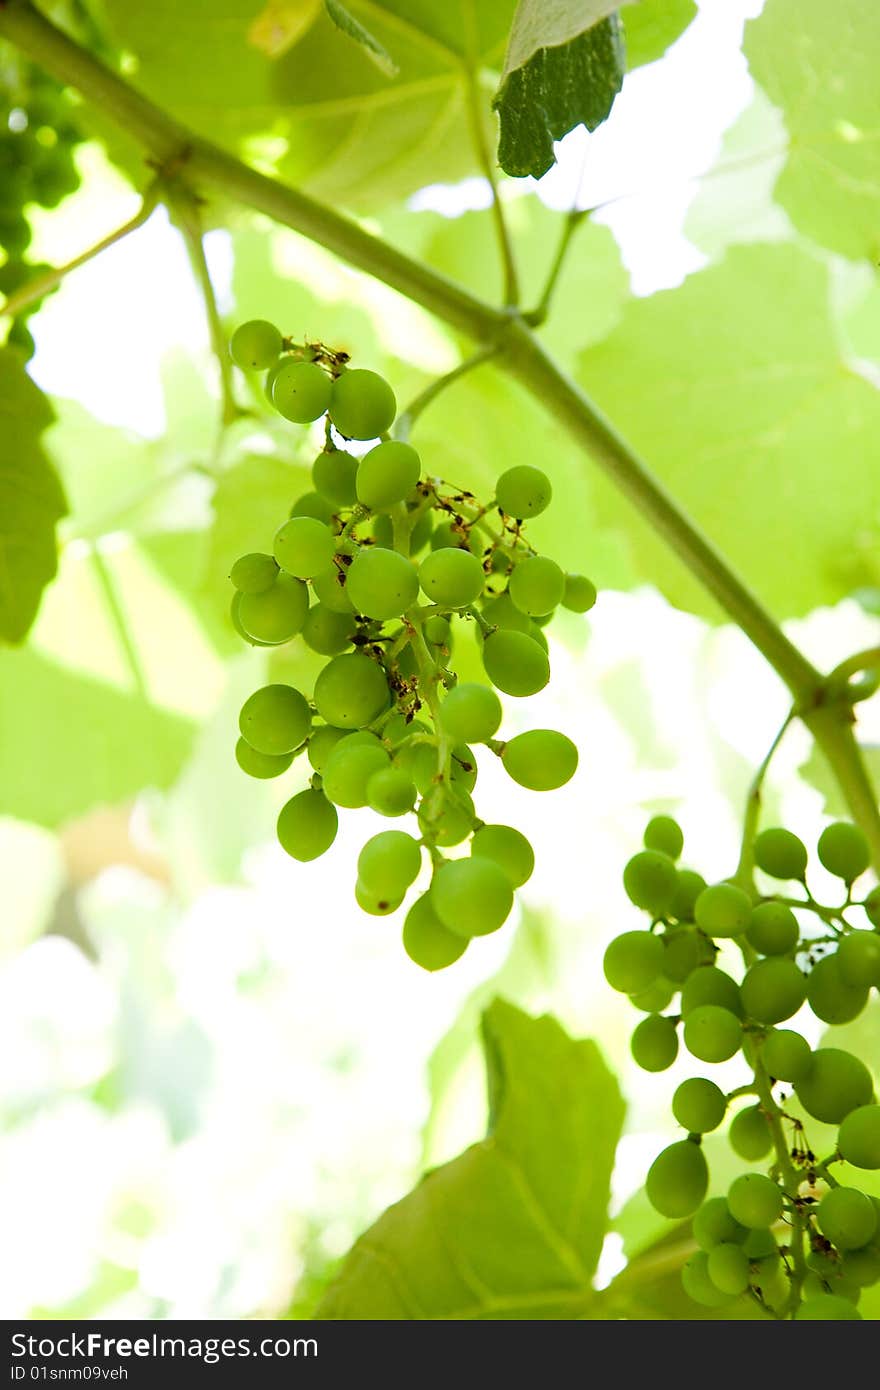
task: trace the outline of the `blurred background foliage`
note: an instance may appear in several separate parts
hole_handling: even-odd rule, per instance
[[[632,919],[618,880],[649,812],[672,811],[686,829],[686,859],[708,876],[730,871],[745,788],[788,707],[782,685],[540,405],[488,363],[466,377],[426,412],[413,438],[435,474],[487,493],[502,468],[535,460],[553,476],[554,504],[532,527],[537,546],[594,577],[603,592],[591,617],[554,624],[552,687],[506,713],[510,732],[537,722],[565,729],[580,745],[581,773],[565,790],[541,800],[481,767],[481,814],[522,826],[539,861],[517,924],[438,977],[423,976],[401,951],[397,919],[364,919],[352,901],[353,863],[369,811],[352,812],[328,862],[295,866],[273,842],[274,817],[292,787],[246,780],[231,757],[238,704],[264,678],[313,679],[310,655],[243,651],[228,622],[228,567],[240,552],[262,548],[307,478],[316,440],[267,413],[257,388],[235,381],[244,416],[221,433],[217,368],[182,239],[160,210],[137,232],[70,276],[27,321],[33,338],[0,351],[0,406],[6,442],[0,501],[30,535],[23,582],[0,606],[5,636],[21,641],[52,570],[56,521],[60,559],[25,643],[0,649],[0,1039],[0,1223],[8,1255],[0,1279],[2,1315],[178,1317],[310,1314],[343,1252],[428,1167],[453,1157],[486,1127],[478,1016],[496,995],[598,1040],[629,1102],[613,1180],[614,1226],[601,1252],[599,1284],[669,1231],[638,1194],[643,1171],[670,1125],[666,1098],[687,1061],[657,1085],[628,1062],[629,1007],[603,984],[602,947]],[[766,0],[648,0],[623,12],[635,74],[597,135],[571,134],[546,178],[502,187],[529,300],[539,295],[564,207],[602,205],[579,229],[543,338],[694,514],[822,668],[876,642],[880,592],[878,220],[878,18],[864,1]],[[468,133],[465,72],[474,70],[488,115],[515,3],[350,4],[397,69],[392,78],[309,0],[65,1],[46,8],[194,129],[365,220],[366,226],[485,296],[501,290],[489,208]],[[232,207],[207,207],[206,253],[226,326],[265,315],[296,336],[321,340],[388,375],[402,401],[459,361],[467,345],[422,311],[296,235]],[[29,265],[62,264],[134,214],[146,176],[138,153],[96,110],[74,103],[76,188],[50,208],[26,201]],[[794,729],[771,772],[766,810],[811,842],[838,804],[804,734]],[[636,1316],[686,1316],[675,1279],[653,1285]],[[874,1009],[845,1030],[859,1055],[869,1055],[880,1018]],[[880,713],[862,707],[862,738],[880,745]],[[21,74],[4,53],[10,112]]]

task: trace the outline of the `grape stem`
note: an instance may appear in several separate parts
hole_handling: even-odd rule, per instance
[[[566,214],[557,248],[540,298],[534,309],[526,312],[523,316],[524,322],[535,328],[540,327],[548,318],[553,297],[560,277],[575,233],[589,215],[589,211],[573,208]]]
[[[731,619],[737,623],[792,692],[800,716],[822,750],[853,817],[869,839],[875,868],[880,869],[880,809],[853,733],[853,711],[784,633],[731,566],[578,385],[548,356],[524,317],[509,306],[498,308],[378,238],[348,218],[251,167],[209,141],[200,138],[132,87],[49,21],[27,0],[9,0],[0,7],[0,35],[61,81],[76,88],[143,147],[151,166],[185,175],[189,184],[236,200],[303,235],[396,290],[480,344],[499,347],[499,364],[526,387],[600,466]]]
[[[755,773],[749,788],[747,796],[739,860],[734,877],[737,883],[747,892],[752,893],[754,889],[754,843],[761,811],[763,784],[771,762],[787,731],[797,715],[797,707],[792,707],[782,725],[775,735],[768,751]]]

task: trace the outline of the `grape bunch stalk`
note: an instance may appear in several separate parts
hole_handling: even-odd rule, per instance
[[[651,917],[649,929],[627,931],[610,943],[603,960],[607,982],[646,1014],[632,1034],[631,1047],[636,1064],[650,1072],[662,1072],[676,1060],[680,1038],[691,1056],[711,1066],[741,1055],[748,1079],[727,1094],[710,1077],[694,1076],[682,1081],[672,1096],[672,1113],[686,1136],[661,1151],[647,1173],[646,1193],[655,1210],[671,1219],[691,1219],[697,1249],[682,1269],[683,1288],[696,1303],[715,1309],[746,1295],[772,1317],[811,1320],[856,1320],[861,1290],[880,1281],[880,1200],[859,1186],[859,1173],[880,1170],[880,1112],[870,1071],[859,1057],[832,1045],[813,1049],[800,1031],[781,1027],[806,1005],[817,1019],[833,1026],[860,1016],[880,981],[880,887],[855,898],[854,885],[870,866],[869,844],[859,827],[843,821],[826,826],[817,843],[818,860],[845,888],[844,900],[833,907],[817,902],[807,885],[808,852],[801,839],[785,828],[767,828],[752,839],[744,873],[709,886],[697,872],[677,865],[685,842],[676,820],[658,815],[646,827],[643,849],[625,865],[624,888],[631,901]],[[735,1177],[725,1193],[708,1197],[710,1175],[702,1141],[731,1115],[727,1137],[735,1155],[754,1167]],[[816,1155],[807,1135],[813,1121],[836,1128],[826,1155]],[[717,963],[720,949],[738,948],[743,968],[733,973]],[[751,863],[780,888],[760,895],[755,889]]]
[[[324,446],[312,468],[313,490],[300,497],[275,532],[271,553],[244,554],[232,567],[232,622],[251,645],[275,647],[297,637],[326,659],[310,697],[286,683],[269,684],[252,694],[241,709],[236,757],[243,772],[262,779],[282,774],[304,753],[311,768],[310,784],[287,800],[278,817],[277,838],[293,859],[311,861],[330,849],[338,831],[338,808],[368,807],[388,819],[415,818],[414,834],[394,827],[371,836],[359,855],[355,896],[363,911],[377,916],[396,912],[429,859],[431,886],[410,905],[403,929],[404,948],[426,970],[444,969],[461,956],[472,939],[498,930],[511,913],[515,892],[532,874],[535,856],[527,838],[513,827],[480,821],[471,795],[477,778],[476,744],[496,754],[514,782],[540,792],[562,787],[575,773],[579,752],[561,732],[539,728],[500,741],[502,707],[497,691],[516,697],[530,697],[549,683],[550,670],[544,626],[559,605],[583,614],[597,598],[593,583],[534,552],[524,526],[551,503],[551,482],[539,468],[522,464],[502,472],[490,503],[425,474],[415,447],[389,434],[398,409],[392,389],[382,377],[323,347],[295,345],[266,320],[242,323],[231,339],[232,360],[246,371],[266,370],[266,396],[283,418],[304,425],[326,417]],[[476,635],[487,681],[458,681],[452,665],[456,637],[465,628]],[[359,458],[336,443],[379,440]]]

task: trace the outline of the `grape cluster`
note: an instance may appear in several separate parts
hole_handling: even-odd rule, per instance
[[[472,495],[424,474],[418,452],[406,441],[388,435],[397,413],[394,392],[381,376],[321,347],[296,347],[265,320],[239,326],[231,341],[231,356],[244,370],[266,370],[265,394],[284,418],[304,425],[325,417],[324,446],[312,465],[313,490],[300,497],[274,535],[272,552],[243,555],[232,567],[232,622],[253,645],[277,646],[299,635],[311,650],[327,658],[310,697],[284,683],[256,690],[241,709],[237,761],[249,775],[265,779],[286,772],[295,757],[305,753],[312,771],[308,786],[285,803],[277,822],[278,841],[293,858],[307,862],[329,850],[337,833],[339,808],[369,807],[390,820],[415,817],[414,832],[386,828],[370,838],[359,855],[355,898],[365,912],[383,916],[399,908],[428,856],[432,870],[431,887],[414,901],[405,918],[402,941],[409,956],[427,971],[446,967],[462,955],[471,939],[500,929],[534,866],[532,846],[516,828],[480,821],[471,798],[478,772],[474,744],[492,750],[515,783],[540,792],[560,787],[574,775],[579,754],[570,739],[555,730],[535,729],[502,741],[496,738],[503,714],[497,691],[517,697],[533,695],[548,683],[550,670],[544,626],[559,604],[582,614],[596,601],[594,585],[533,551],[523,525],[551,503],[551,482],[539,468],[521,464],[500,475],[494,501],[482,506]],[[487,681],[458,681],[451,664],[456,638],[465,628],[476,636]],[[337,438],[377,442],[359,458],[337,444]]]
[[[64,88],[38,67],[21,62],[3,50],[0,55],[0,243],[6,259],[0,270],[0,293],[8,297],[44,268],[24,259],[32,236],[26,208],[34,202],[45,208],[53,208],[80,185],[74,161],[74,148],[82,138],[73,119],[73,109]],[[35,345],[24,319],[40,306],[36,301],[13,322],[7,341],[31,357]]]
[[[717,1065],[742,1053],[749,1079],[727,1095],[709,1076],[684,1079],[672,1097],[672,1113],[687,1135],[660,1152],[647,1173],[646,1194],[656,1210],[670,1219],[692,1218],[697,1251],[683,1267],[683,1287],[696,1302],[712,1309],[747,1294],[773,1316],[803,1319],[857,1319],[860,1290],[880,1281],[880,1201],[831,1169],[844,1160],[853,1170],[880,1170],[880,1113],[870,1072],[861,1059],[837,1047],[812,1048],[799,1032],[783,1026],[806,1004],[824,1024],[845,1024],[861,1014],[880,979],[880,887],[856,899],[852,886],[870,866],[869,846],[860,828],[845,822],[830,824],[816,846],[819,862],[845,886],[845,899],[835,907],[818,903],[807,886],[808,851],[800,838],[782,827],[763,830],[750,845],[755,867],[780,885],[778,893],[758,894],[748,867],[728,881],[707,885],[699,873],[678,866],[684,836],[673,818],[658,815],[646,827],[643,849],[625,865],[624,886],[629,899],[652,919],[648,930],[627,931],[610,943],[603,960],[606,979],[646,1015],[633,1031],[631,1046],[636,1063],[650,1072],[662,1072],[676,1060],[680,1043],[700,1062]],[[710,1177],[702,1137],[719,1128],[732,1112],[727,1137],[737,1157],[766,1168],[737,1175],[725,1194],[707,1198]],[[811,1151],[803,1121],[786,1110],[792,1092],[806,1118],[837,1128],[833,1150],[822,1159]],[[738,946],[744,965],[739,979],[716,962],[721,942]]]

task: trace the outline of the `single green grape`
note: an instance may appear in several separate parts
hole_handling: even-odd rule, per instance
[[[723,1243],[732,1243],[743,1244],[749,1236],[749,1230],[734,1219],[730,1211],[726,1198],[719,1196],[706,1200],[693,1217],[692,1230],[694,1238],[701,1249],[708,1252],[717,1245]]]
[[[366,785],[366,803],[379,814],[392,818],[406,814],[413,809],[417,794],[416,786],[400,768],[383,766],[371,775]]]
[[[521,561],[515,568],[510,577],[508,588],[511,600],[518,609],[532,617],[551,614],[561,602],[565,591],[565,574],[553,560],[542,556],[532,556]]]
[[[754,856],[756,865],[772,877],[782,880],[803,880],[806,872],[808,857],[806,847],[798,837],[788,830],[781,828],[770,828],[760,833],[756,838],[754,844]]]
[[[283,849],[292,857],[302,862],[308,862],[321,856],[330,848],[337,834],[338,819],[336,810],[321,790],[308,789],[299,793],[286,803],[279,813],[277,825],[277,837]]]
[[[368,891],[392,899],[401,899],[418,875],[421,865],[421,851],[418,842],[411,836],[401,831],[390,830],[380,832],[367,841],[360,853],[358,860],[358,879]]]
[[[579,613],[585,613],[593,607],[597,598],[597,591],[595,585],[585,576],[578,574],[566,574],[562,602],[562,606],[571,611]]]
[[[807,995],[807,978],[793,960],[777,957],[771,957],[759,961],[747,970],[740,987],[742,1000],[747,1016],[765,1024],[776,1024],[789,1018],[799,1010]]]
[[[880,1105],[868,1104],[857,1108],[849,1113],[842,1121],[838,1135],[838,1148],[845,1161],[860,1169],[872,1170],[880,1168]]]
[[[468,938],[449,931],[436,914],[430,893],[425,893],[413,903],[407,914],[403,929],[403,946],[410,958],[423,969],[431,972],[446,968],[460,958],[468,947]]]
[[[837,822],[826,827],[819,838],[817,850],[820,861],[827,870],[847,883],[851,883],[867,869],[870,863],[870,848],[866,837],[860,828],[847,822]]]
[[[631,1039],[631,1052],[636,1063],[643,1069],[650,1072],[658,1072],[668,1069],[676,1059],[678,1052],[678,1039],[675,1022],[671,1019],[658,1014],[650,1014],[636,1026]]]
[[[646,850],[661,852],[675,862],[680,856],[684,845],[684,837],[680,826],[674,818],[664,815],[657,815],[650,820],[644,831],[643,842]]]
[[[256,638],[245,629],[241,622],[240,615],[241,602],[245,596],[239,591],[235,590],[230,607],[230,620],[234,629],[238,635],[251,646],[265,648],[282,645],[286,638],[281,642],[267,642]]]
[[[311,517],[299,516],[290,519],[283,523],[275,533],[273,547],[275,560],[282,570],[300,579],[313,578],[327,569],[333,562],[336,544],[332,531],[322,522]]]
[[[773,901],[768,901],[753,907],[746,932],[747,941],[762,955],[786,955],[796,947],[799,937],[799,926],[793,912],[784,904]]]
[[[867,1004],[870,986],[850,986],[843,981],[836,952],[820,960],[812,967],[808,980],[806,997],[814,1014],[825,1023],[837,1025],[852,1021],[862,1013]]]
[[[246,370],[258,370],[270,367],[281,352],[283,344],[282,335],[275,325],[265,320],[255,319],[241,324],[233,333],[230,343],[230,354],[236,365]]]
[[[356,481],[357,497],[361,504],[375,511],[384,511],[405,500],[418,484],[421,471],[421,462],[417,451],[409,444],[396,440],[388,440],[377,445],[361,458]]]
[[[333,656],[345,651],[351,645],[352,637],[356,630],[356,623],[353,614],[337,613],[318,601],[309,609],[301,633],[303,640],[310,649],[323,656]]]
[[[509,915],[513,904],[513,891],[508,876],[500,866],[487,858],[475,856],[445,863],[435,873],[430,890],[432,905],[438,917],[449,930],[467,938],[491,933],[501,927]]]
[[[350,809],[360,808],[368,804],[368,786],[372,776],[390,766],[388,754],[377,738],[368,743],[354,745],[348,739],[337,745],[327,759],[323,774],[323,790],[329,800],[338,806]]]
[[[795,1320],[861,1320],[861,1315],[855,1305],[842,1297],[825,1294],[821,1294],[805,1300],[800,1304],[795,1314]]]
[[[629,996],[629,1000],[633,1007],[642,1012],[647,1013],[661,1012],[669,1006],[676,992],[674,982],[662,976],[656,979],[651,985]]]
[[[685,1080],[677,1087],[672,1100],[672,1113],[677,1122],[689,1132],[701,1134],[713,1131],[722,1123],[726,1112],[727,1104],[725,1095],[715,1083],[705,1078],[693,1077]]]
[[[538,729],[519,734],[505,744],[501,756],[505,769],[514,781],[525,788],[536,791],[555,790],[567,783],[575,773],[578,763],[577,748],[567,736],[552,730]]]
[[[290,510],[290,518],[303,517],[309,517],[330,526],[334,518],[334,511],[329,502],[319,493],[312,491],[303,494],[295,501]]]
[[[484,824],[474,833],[471,843],[471,855],[487,858],[495,862],[507,876],[513,888],[518,888],[524,885],[532,875],[535,863],[535,856],[531,845],[526,837],[516,829],[502,824]]]
[[[408,558],[397,552],[377,547],[360,549],[348,571],[346,588],[349,597],[357,612],[376,619],[383,620],[400,616],[415,603],[418,595],[418,579],[416,569]]]
[[[672,927],[662,933],[660,938],[665,951],[664,975],[678,984],[682,984],[701,966],[712,965],[715,955],[714,945],[703,934],[685,923],[685,925]]]
[[[278,567],[273,557],[264,553],[253,552],[245,555],[236,560],[230,572],[230,579],[237,591],[246,594],[259,594],[271,588],[278,576]]]
[[[364,912],[374,916],[386,916],[396,911],[402,905],[404,894],[393,896],[370,888],[357,878],[355,885],[355,898],[358,905]]]
[[[326,722],[337,727],[349,729],[362,728],[370,723],[387,708],[389,701],[389,689],[383,669],[369,657],[360,653],[349,653],[332,658],[320,673],[315,683],[314,698],[317,711]]]
[[[329,449],[318,454],[312,467],[312,481],[316,492],[334,508],[351,508],[357,503],[356,479],[360,461],[345,450]]]
[[[629,860],[624,869],[623,878],[624,889],[632,902],[638,907],[649,912],[653,918],[663,917],[669,909],[676,890],[678,876],[673,860],[666,854],[657,850],[647,849],[638,853]]]
[[[728,1011],[738,1018],[743,1018],[744,1009],[739,986],[726,972],[713,965],[704,965],[689,974],[682,988],[681,1001],[681,1014],[685,1019],[695,1008],[705,1005],[715,1005]]]
[[[423,628],[425,639],[428,644],[448,649],[452,646],[452,627],[448,619],[438,614],[432,614],[425,620]]]
[[[736,1243],[721,1243],[713,1248],[707,1255],[707,1270],[710,1280],[721,1292],[732,1296],[736,1296],[746,1291],[750,1282],[750,1267],[748,1258],[743,1249]]]
[[[293,686],[276,683],[258,689],[243,704],[239,718],[240,733],[247,743],[259,753],[278,756],[292,752],[301,746],[308,736],[311,722],[311,713],[305,697]]]
[[[694,910],[696,923],[711,937],[733,937],[746,930],[751,916],[752,904],[747,894],[733,884],[719,883],[703,890],[696,902]]]
[[[809,1115],[825,1124],[839,1124],[853,1110],[871,1102],[873,1093],[873,1080],[868,1069],[858,1058],[843,1050],[832,1048],[819,1048],[813,1053],[811,1067],[805,1076],[794,1083],[795,1093]]]
[[[538,516],[549,506],[552,496],[552,487],[549,477],[541,470],[529,465],[518,465],[507,470],[499,477],[496,488],[497,505],[510,516],[522,520]]]
[[[728,1135],[731,1146],[736,1154],[747,1161],[756,1161],[766,1156],[773,1149],[773,1137],[765,1114],[760,1105],[753,1105],[740,1110],[734,1117],[731,1123]]]
[[[854,988],[876,986],[880,987],[880,933],[862,930],[852,930],[839,941],[836,954],[841,982],[845,985]]]
[[[704,1200],[708,1184],[708,1168],[704,1154],[698,1144],[688,1139],[671,1144],[658,1154],[648,1171],[645,1184],[646,1194],[652,1206],[662,1215],[672,1219],[683,1219],[692,1215]]]
[[[856,1250],[868,1244],[876,1233],[878,1221],[877,1209],[869,1196],[853,1188],[839,1186],[829,1190],[818,1205],[817,1220],[821,1231],[832,1244],[840,1250]]]
[[[272,403],[280,414],[289,421],[301,424],[310,423],[326,413],[331,402],[332,383],[326,372],[315,362],[298,361],[291,359],[283,364],[274,375],[272,386]]]
[[[807,1041],[802,1035],[790,1030],[779,1030],[773,1029],[766,1037],[763,1044],[762,1055],[765,1067],[771,1078],[795,1083],[806,1077],[812,1065],[812,1051]]]
[[[677,887],[669,911],[670,916],[680,922],[693,922],[695,905],[698,898],[707,885],[702,875],[690,869],[684,868],[677,868]]]
[[[347,369],[334,381],[329,406],[330,419],[341,435],[346,438],[365,440],[376,438],[387,431],[393,422],[397,409],[395,396],[390,386],[378,373],[365,369]]]
[[[418,573],[421,588],[430,600],[443,608],[463,608],[473,603],[482,592],[486,577],[479,559],[468,550],[450,547],[441,547],[431,551],[421,563]]]
[[[428,796],[419,807],[419,824],[425,837],[431,839],[439,847],[444,848],[459,844],[469,838],[476,822],[475,808],[468,792],[462,787],[448,787],[437,785],[431,788]]]
[[[603,957],[603,968],[607,982],[614,989],[625,994],[634,994],[652,985],[663,970],[664,954],[662,946],[657,937],[646,931],[630,931],[617,936],[608,946]]]
[[[472,749],[466,743],[457,743],[453,749],[450,765],[450,779],[455,784],[459,784],[469,791],[473,790],[477,780],[478,770],[475,756]]]
[[[484,546],[476,528],[470,529],[462,518],[455,521],[442,521],[433,530],[430,540],[430,550],[454,548],[462,548],[468,550],[477,557],[482,557]]]
[[[482,611],[485,621],[492,626],[504,630],[516,631],[528,635],[531,626],[529,617],[516,608],[506,591],[483,603]]]
[[[713,1309],[722,1307],[730,1303],[730,1296],[721,1292],[708,1276],[708,1254],[703,1250],[699,1250],[688,1259],[682,1267],[681,1276],[682,1287],[689,1298],[701,1306]]]
[[[732,1216],[740,1225],[753,1229],[763,1229],[771,1226],[781,1217],[783,1208],[782,1194],[778,1186],[768,1177],[759,1173],[745,1173],[734,1179],[727,1192],[727,1202]]]
[[[872,889],[867,895],[863,903],[864,910],[869,919],[875,927],[880,927],[880,886]]]
[[[356,736],[347,731],[327,725],[317,727],[313,730],[308,742],[307,753],[310,764],[318,774],[323,774],[331,753],[342,740],[349,739]]]
[[[693,1008],[684,1021],[684,1041],[689,1052],[699,1060],[715,1063],[727,1060],[738,1051],[742,1043],[742,1026],[736,1015],[721,1006],[708,1004]]]
[[[455,686],[447,695],[440,708],[440,721],[447,733],[457,741],[468,742],[484,742],[493,737],[499,727],[502,716],[501,703],[494,691],[483,685],[468,682]]]
[[[301,631],[307,615],[309,603],[307,586],[299,579],[286,574],[279,574],[274,584],[264,592],[241,594],[237,612],[240,625],[250,637],[270,645],[278,645],[297,635]]]
[[[332,611],[349,615],[354,613],[354,606],[347,592],[345,570],[333,564],[313,578],[312,583],[316,599]]]
[[[293,759],[293,753],[289,752],[281,755],[264,754],[251,747],[244,738],[240,736],[235,745],[235,757],[241,770],[253,778],[264,780],[279,776],[289,768]]]

